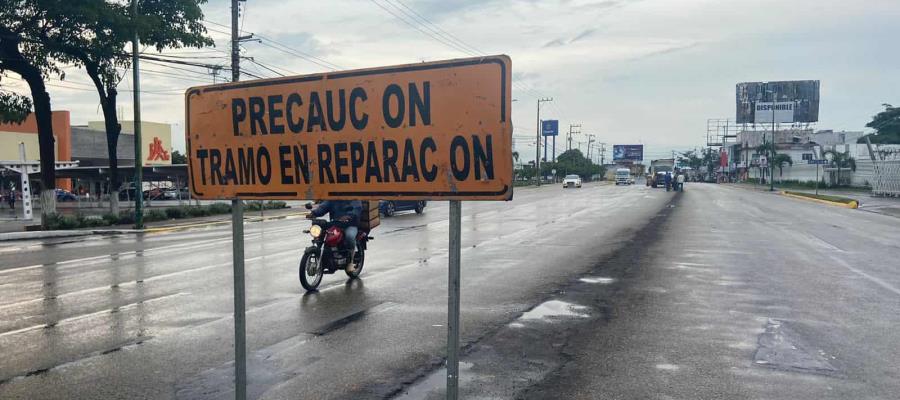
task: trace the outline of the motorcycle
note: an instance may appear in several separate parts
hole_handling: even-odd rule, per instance
[[[346,270],[350,257],[351,251],[344,243],[344,229],[347,224],[339,221],[329,221],[322,219],[313,219],[310,229],[302,231],[312,236],[312,245],[306,248],[299,264],[299,277],[302,287],[308,291],[315,291],[322,281],[324,274],[332,274],[340,270],[344,270],[350,279],[357,278],[361,273],[364,265],[367,242],[374,239],[368,232],[360,229],[357,235],[356,242],[357,248],[353,256],[356,267],[353,273]]]

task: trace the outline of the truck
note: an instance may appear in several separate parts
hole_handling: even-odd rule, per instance
[[[664,180],[666,173],[673,173],[675,161],[672,157],[668,159],[662,159],[652,160],[650,164],[650,169],[647,178],[647,185],[655,188],[660,187],[665,185]]]
[[[618,168],[615,172],[615,184],[618,185],[623,184],[630,185],[632,180],[631,177],[631,173],[630,169],[626,168]]]

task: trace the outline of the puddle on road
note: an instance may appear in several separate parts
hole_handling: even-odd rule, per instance
[[[609,284],[613,283],[616,279],[605,277],[585,277],[580,279],[581,282],[596,284]]]
[[[524,313],[518,320],[550,320],[568,317],[585,318],[590,316],[585,311],[588,307],[557,300],[550,300],[539,305],[531,310]]]
[[[447,371],[445,366],[427,375],[427,377],[412,385],[400,395],[393,398],[396,400],[423,400],[433,394],[432,398],[443,398],[444,390],[446,386]],[[459,362],[460,385],[467,380],[467,372],[472,369],[473,364],[466,362]]]
[[[660,370],[669,371],[676,371],[680,369],[680,367],[679,366],[674,364],[663,363],[661,364],[656,364],[656,368]]]

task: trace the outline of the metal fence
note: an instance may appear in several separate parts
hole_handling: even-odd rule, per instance
[[[873,194],[885,196],[896,196],[900,197],[900,160],[880,160],[873,162],[874,170],[873,179],[871,183]]]

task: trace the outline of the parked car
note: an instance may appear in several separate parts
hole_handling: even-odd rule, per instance
[[[387,217],[393,216],[398,211],[414,210],[418,214],[422,214],[426,205],[426,201],[400,200],[381,200],[379,203],[379,210],[381,214]]]
[[[563,188],[567,188],[571,187],[580,188],[582,187],[582,178],[578,175],[566,175],[563,181]]]
[[[185,186],[179,189],[173,188],[164,189],[162,196],[166,200],[189,199],[188,190]]]
[[[57,202],[64,202],[77,201],[78,197],[74,194],[66,190],[62,189],[56,189],[56,198]]]

